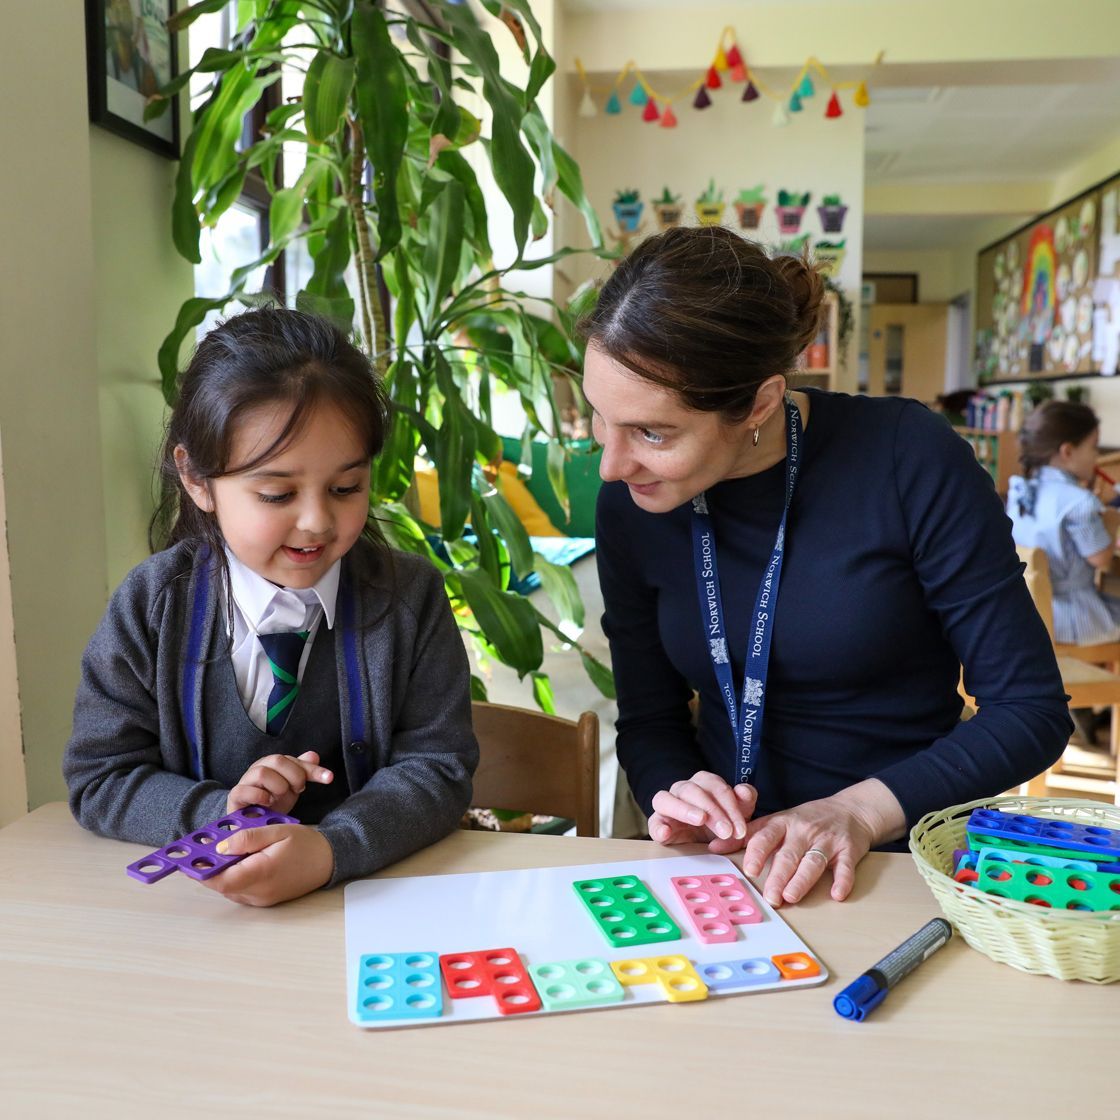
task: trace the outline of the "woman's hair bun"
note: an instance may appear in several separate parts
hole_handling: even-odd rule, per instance
[[[797,313],[799,328],[797,351],[799,352],[813,342],[819,331],[822,306],[826,289],[824,280],[817,268],[806,256],[782,255],[774,258],[774,264],[789,286]]]

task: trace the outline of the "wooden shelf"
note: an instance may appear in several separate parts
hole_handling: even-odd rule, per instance
[[[791,387],[795,389],[809,387],[830,390],[834,389],[838,364],[839,306],[836,295],[828,290],[824,297],[820,331],[815,340],[801,356],[797,372],[791,379]]]
[[[995,431],[983,429],[961,427],[954,429],[970,444],[978,460],[991,476],[1001,498],[1006,498],[1010,477],[1019,470],[1018,456],[1019,448],[1017,433],[1010,431]]]

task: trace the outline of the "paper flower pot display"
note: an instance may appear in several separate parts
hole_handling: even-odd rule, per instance
[[[813,253],[820,273],[827,277],[832,278],[838,275],[846,250],[846,239],[836,241],[818,241],[814,247]]]
[[[753,188],[740,191],[739,195],[734,204],[739,219],[740,227],[744,229],[758,229],[762,212],[766,204],[763,185],[759,185]]]
[[[642,215],[644,204],[640,199],[640,194],[638,190],[627,189],[618,191],[611,207],[622,232],[636,232],[638,228]]]
[[[721,224],[725,206],[722,196],[722,191],[716,191],[714,179],[709,182],[708,188],[699,196],[694,205],[695,210],[698,220],[701,225],[709,226]]]
[[[838,194],[825,195],[817,209],[823,232],[830,233],[841,233],[848,207],[843,204]]]
[[[811,197],[809,192],[801,194],[779,190],[777,203],[775,210],[778,220],[780,233],[784,235],[798,234],[802,219]]]
[[[809,232],[779,243],[777,247],[777,252],[779,255],[802,256],[809,240]]]
[[[683,214],[683,206],[681,202],[681,196],[671,194],[668,187],[665,187],[660,197],[653,200],[651,204],[654,209],[659,228],[663,230],[680,225]]]

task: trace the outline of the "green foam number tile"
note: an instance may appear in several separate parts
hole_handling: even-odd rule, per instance
[[[1029,855],[1041,855],[1104,863],[1116,862],[1115,856],[1105,852],[1099,853],[1068,849],[1064,849],[1059,846],[1034,843],[985,834],[969,829],[968,840],[970,850],[979,852],[980,848],[997,848]]]
[[[573,887],[586,908],[611,945],[615,947],[625,947],[681,939],[681,931],[656,899],[646,883],[634,876],[625,875],[621,877],[575,881]]]
[[[974,886],[988,894],[1060,910],[1120,911],[1120,874],[1074,869],[1062,869],[989,859],[982,859],[977,869],[978,879]]]
[[[625,992],[606,961],[598,958],[582,959],[547,963],[531,967],[530,974],[546,1010],[557,1011],[589,1007],[620,1002],[625,998]]]

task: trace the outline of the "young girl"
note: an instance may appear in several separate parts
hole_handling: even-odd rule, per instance
[[[468,662],[437,572],[416,556],[389,552],[370,520],[368,473],[385,435],[386,401],[367,360],[328,322],[299,312],[269,308],[233,317],[204,338],[185,372],[160,462],[172,525],[165,548],[135,568],[119,587],[85,653],[64,771],[75,818],[96,833],[159,847],[237,808],[256,803],[298,816],[302,824],[267,826],[231,835],[228,851],[248,856],[205,884],[238,902],[267,906],[380,868],[451,832],[468,804],[478,749],[471,727]]]
[[[1099,419],[1087,405],[1049,400],[1029,415],[1020,434],[1020,459],[1025,475],[1010,478],[1008,504],[1015,542],[1022,547],[1041,547],[1048,556],[1053,595],[1054,638],[1058,642],[1082,645],[1116,641],[1120,636],[1120,600],[1097,591],[1094,581],[1095,570],[1109,568],[1114,550],[1113,537],[1104,523],[1102,502],[1092,493],[1099,436]]]

